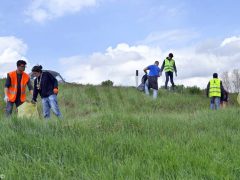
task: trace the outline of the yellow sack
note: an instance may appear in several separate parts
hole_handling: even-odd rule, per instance
[[[240,104],[240,94],[239,92],[237,99],[239,106]]]
[[[33,117],[35,118],[39,118],[39,114],[37,109],[37,105],[35,104],[30,103],[32,102],[26,102],[24,103],[18,107],[18,117],[22,118],[25,117],[29,118]]]

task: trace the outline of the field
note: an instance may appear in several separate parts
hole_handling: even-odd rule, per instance
[[[217,111],[209,111],[209,99],[205,97],[203,93],[196,95],[183,92],[177,93],[160,90],[158,99],[154,101],[151,97],[146,96],[132,87],[105,87],[99,86],[66,84],[60,86],[59,101],[64,118],[59,120],[53,116],[51,120],[37,119],[18,119],[15,115],[11,118],[5,118],[4,113],[4,102],[0,102],[1,111],[0,116],[0,175],[5,179],[133,179],[240,179],[240,158],[239,154],[240,144],[240,110],[236,102],[236,95],[231,95],[231,100],[228,108]],[[39,97],[39,108],[41,106]]]

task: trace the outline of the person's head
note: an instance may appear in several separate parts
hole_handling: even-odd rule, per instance
[[[41,65],[37,65],[32,68],[32,72],[33,76],[38,78],[41,74],[42,72],[42,66]]]
[[[168,58],[171,59],[173,58],[173,53],[169,53]]]
[[[27,65],[26,61],[22,60],[18,60],[16,64],[17,65],[17,69],[20,73],[21,72],[25,71],[26,63]]]
[[[218,74],[217,73],[213,73],[213,78],[218,78]]]
[[[155,61],[154,65],[160,66],[159,65],[159,61]]]

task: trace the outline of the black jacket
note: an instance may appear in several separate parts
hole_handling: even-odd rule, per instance
[[[53,90],[54,88],[58,88],[58,82],[56,78],[48,72],[42,72],[42,75],[34,80],[34,86],[33,99],[35,102],[39,93],[41,97],[41,98],[45,98],[50,96],[50,95],[54,94]],[[39,83],[40,87],[38,89],[38,85]]]

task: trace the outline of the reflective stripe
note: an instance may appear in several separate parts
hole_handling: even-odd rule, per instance
[[[9,92],[12,96],[13,95],[17,94],[17,92],[9,90],[8,89],[8,94]]]
[[[17,85],[11,85],[10,88],[17,88]]]

